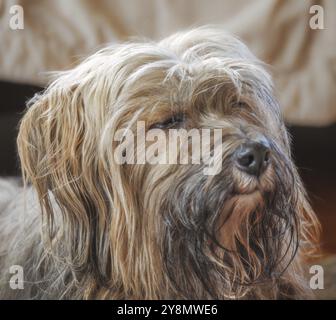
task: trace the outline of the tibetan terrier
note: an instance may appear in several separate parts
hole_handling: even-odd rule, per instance
[[[97,52],[73,69],[59,74],[44,92],[37,95],[31,100],[21,122],[17,142],[23,177],[23,186],[2,180],[0,203],[0,297],[5,298],[44,299],[290,299],[310,297],[310,291],[305,275],[305,259],[316,247],[319,225],[307,199],[305,191],[291,157],[289,139],[273,89],[269,74],[243,43],[220,30],[204,27],[170,36],[159,42],[133,42],[110,46]],[[194,159],[194,149],[200,149],[204,157],[195,162],[163,161],[174,146],[171,140],[161,139],[169,136],[171,130],[187,132],[187,139],[178,139],[177,156],[182,152]],[[216,135],[207,140],[194,138],[190,133],[216,129]],[[21,268],[22,286],[13,288],[13,266]],[[146,153],[154,144],[158,149],[152,155],[157,161],[149,161]],[[151,137],[138,141],[153,130],[160,135],[160,139]],[[211,163],[215,169],[212,175],[204,171]],[[145,125],[140,132],[136,129],[140,121]],[[132,132],[135,139],[128,139],[127,132]],[[147,151],[137,152],[142,145]]]

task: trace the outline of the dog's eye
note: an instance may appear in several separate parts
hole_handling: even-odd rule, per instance
[[[160,129],[178,128],[182,126],[183,126],[184,123],[186,118],[185,114],[181,113],[177,113],[179,114],[175,114],[161,122],[153,123],[155,124],[151,125],[149,129],[155,129],[153,128]]]

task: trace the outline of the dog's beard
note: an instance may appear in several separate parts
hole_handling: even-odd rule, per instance
[[[162,211],[166,213],[163,222],[163,236],[162,245],[164,266],[178,296],[193,298],[239,298],[251,296],[254,288],[262,288],[275,283],[286,270],[296,253],[298,246],[298,235],[299,229],[297,217],[298,195],[295,173],[288,157],[273,143],[272,167],[258,183],[249,183],[256,188],[245,192],[237,191],[242,182],[232,175],[232,165],[224,163],[222,173],[212,178],[210,184],[208,178],[202,174],[202,168],[189,168],[171,187],[169,194],[162,205]]]

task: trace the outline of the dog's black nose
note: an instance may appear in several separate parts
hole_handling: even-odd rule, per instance
[[[241,145],[237,150],[235,154],[237,164],[240,170],[244,171],[249,174],[253,175],[258,176],[265,170],[268,165],[269,161],[270,153],[269,149],[266,143],[262,142],[249,142]]]

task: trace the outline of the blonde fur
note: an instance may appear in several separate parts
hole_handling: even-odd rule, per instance
[[[275,298],[305,291],[301,269],[302,256],[310,249],[318,223],[306,199],[305,193],[295,168],[291,164],[288,138],[277,103],[273,96],[271,79],[263,66],[240,41],[220,30],[209,28],[199,28],[191,31],[176,34],[160,42],[134,42],[109,46],[93,55],[73,69],[59,73],[47,89],[32,99],[21,122],[18,140],[18,149],[29,203],[37,203],[29,197],[37,197],[41,206],[25,209],[21,206],[10,209],[0,215],[0,269],[4,275],[0,289],[0,297],[96,299],[137,299],[188,298],[184,289],[191,289],[189,298]],[[228,264],[220,252],[217,256],[210,250],[202,248],[205,257],[215,265],[212,277],[218,281],[218,288],[205,289],[201,277],[192,267],[186,255],[184,268],[190,269],[188,280],[183,272],[173,282],[166,264],[167,243],[174,244],[185,241],[178,238],[178,229],[191,221],[183,222],[186,217],[176,216],[166,203],[174,193],[170,187],[188,170],[179,166],[121,165],[116,164],[112,151],[118,144],[112,139],[117,129],[134,129],[137,121],[144,120],[149,127],[168,116],[173,112],[187,113],[193,127],[223,128],[225,136],[234,136],[224,149],[225,157],[229,157],[232,147],[241,143],[243,131],[250,136],[257,131],[272,140],[279,151],[279,166],[290,173],[286,178],[294,177],[292,200],[297,216],[290,222],[298,226],[300,242],[298,253],[290,243],[288,250],[296,255],[290,266],[281,277],[272,275],[269,281],[252,282],[263,274],[264,261],[252,250],[248,270],[240,255],[232,255]],[[252,228],[248,217],[254,209],[263,207],[264,200],[261,193],[244,199],[238,196],[227,202],[221,212],[234,212],[235,220],[216,233],[224,246],[229,240],[231,249],[237,249],[231,230],[244,246],[249,247],[246,232]],[[25,290],[15,292],[7,288],[8,275],[6,271],[11,264],[23,265],[26,277]],[[276,180],[274,172],[269,172],[264,183],[273,191]],[[244,110],[232,111],[231,107],[237,101],[247,106]],[[243,185],[244,178],[237,173],[232,183]],[[192,194],[193,186],[191,182],[183,190]],[[286,254],[279,267],[291,262]],[[181,262],[176,260],[176,273],[180,272],[182,253]],[[288,165],[281,165],[281,159],[288,159]],[[17,220],[16,215],[24,213],[25,217]],[[209,179],[210,186],[214,183],[214,177]],[[218,246],[214,251],[221,252]]]

